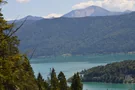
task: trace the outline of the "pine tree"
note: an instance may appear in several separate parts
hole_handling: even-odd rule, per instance
[[[81,80],[78,72],[76,75],[75,73],[72,79],[71,90],[83,90],[83,83],[82,85]]]
[[[46,81],[44,81],[44,86],[45,90],[50,90],[50,87],[48,82]]]
[[[39,90],[45,90],[44,81],[44,80],[41,74],[39,73],[37,77],[37,82]]]
[[[56,76],[56,73],[53,67],[51,74],[51,90],[59,90],[59,85],[58,80]]]
[[[65,76],[63,72],[60,72],[58,76],[59,84],[60,90],[67,90],[67,84]]]

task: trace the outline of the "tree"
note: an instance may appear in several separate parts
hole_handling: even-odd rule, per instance
[[[53,67],[51,74],[51,90],[59,90],[59,85],[58,80],[56,76],[56,73]]]
[[[14,64],[11,60],[16,59],[15,57],[17,56],[18,50],[17,45],[18,47],[19,41],[16,36],[12,36],[11,33],[12,32],[11,28],[14,26],[12,24],[8,24],[6,20],[4,20],[3,15],[1,12],[1,8],[0,10],[0,81],[1,79],[0,84],[0,86],[8,89],[9,88],[15,88],[15,85],[11,85],[13,84],[13,76],[11,75],[13,72],[14,71],[10,69],[12,69],[11,66],[14,66],[15,62]],[[7,3],[5,2],[7,1],[1,0],[0,1],[0,5]],[[9,60],[10,57],[10,62]],[[9,36],[10,34],[11,36]]]
[[[1,9],[0,7],[0,89],[3,90],[34,90],[32,89],[37,90],[36,80],[35,79],[34,74],[31,67],[29,62],[26,56],[22,54],[21,55],[18,48],[19,42],[17,35],[16,37],[15,34],[20,28],[24,23],[26,20],[17,28],[15,29],[13,28],[15,20],[12,24],[8,24],[6,20],[3,18],[3,14],[1,12],[2,7]],[[0,0],[0,6],[6,3],[6,1],[2,0]]]
[[[59,84],[60,90],[67,90],[67,84],[65,76],[63,72],[60,72],[58,76]]]
[[[83,83],[82,85],[81,80],[78,72],[76,75],[75,73],[72,79],[71,90],[83,90]]]
[[[39,73],[37,77],[37,82],[39,90],[45,90],[44,81],[44,79],[43,79],[41,74]]]
[[[48,82],[46,81],[44,81],[44,86],[45,90],[50,90],[50,87]]]

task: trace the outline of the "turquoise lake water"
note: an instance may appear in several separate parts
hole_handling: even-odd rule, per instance
[[[81,71],[84,69],[87,69],[96,66],[102,65],[106,65],[107,63],[118,62],[116,61],[131,60],[135,60],[135,54],[110,54],[106,55],[96,55],[80,56],[72,56],[66,57],[62,56],[52,57],[48,57],[33,59],[31,60],[31,64],[33,69],[35,73],[35,75],[37,75],[39,71],[42,74],[45,79],[48,77],[49,77],[50,69],[51,68],[55,68],[57,74],[61,71],[63,71],[66,77],[67,78],[71,77],[74,73]],[[87,82],[83,83],[84,87],[84,90],[135,90],[135,84],[115,84],[99,83],[98,83]]]

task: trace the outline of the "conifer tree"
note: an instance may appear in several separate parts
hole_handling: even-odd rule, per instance
[[[37,82],[39,90],[44,90],[45,89],[44,84],[44,80],[41,74],[39,73],[37,77]]]
[[[60,72],[58,76],[59,84],[60,90],[67,90],[67,84],[65,76],[63,72]]]
[[[58,81],[55,70],[54,69],[53,67],[51,74],[51,90],[59,90],[59,85]]]
[[[46,81],[44,81],[44,86],[45,90],[50,90],[50,87],[48,82]]]
[[[83,90],[83,83],[82,85],[81,80],[78,72],[76,75],[75,73],[72,79],[71,90]]]

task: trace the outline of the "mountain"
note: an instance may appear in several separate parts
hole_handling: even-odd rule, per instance
[[[26,25],[32,24],[34,22],[38,21],[39,20],[45,19],[41,17],[37,17],[37,16],[31,16],[31,15],[29,15],[25,17],[24,18],[18,19],[17,20],[11,20],[11,21],[8,21],[9,24],[14,23],[16,25],[13,27],[16,28],[19,27],[25,21],[25,22],[21,28],[23,28]],[[27,18],[27,20],[26,19]],[[25,20],[26,20],[26,21]]]
[[[45,18],[34,16],[29,15],[25,17],[24,18],[18,19],[15,21],[16,23],[20,22],[21,24],[27,17],[27,21],[25,22],[30,22],[28,21],[32,22],[43,19]],[[7,22],[10,23],[14,22],[14,20],[10,20],[10,21]]]
[[[21,19],[18,20],[20,21],[24,21],[27,17],[27,20],[40,20],[44,18],[40,17],[28,15],[28,16],[25,17]]]
[[[107,16],[114,15],[118,15],[131,12],[132,11],[120,12],[112,12],[103,8],[102,8],[98,6],[89,6],[89,7],[82,9],[80,9],[74,10],[62,16],[63,17],[81,17],[94,16]]]
[[[33,48],[36,48],[36,52],[33,54],[36,56],[45,56],[60,55],[65,54],[80,55],[84,55],[96,53],[117,53],[126,52],[124,53],[130,52],[134,52],[135,50],[135,28],[135,17],[135,12],[133,12],[129,14],[110,16],[89,17],[77,18],[66,18],[46,19],[39,20],[34,22],[30,24],[26,24],[16,33],[21,41],[20,48],[21,51],[25,52],[29,50],[33,50]]]

